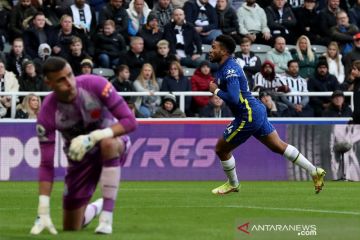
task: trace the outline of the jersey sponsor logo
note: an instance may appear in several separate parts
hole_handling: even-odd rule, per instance
[[[109,97],[109,95],[112,91],[112,85],[109,81],[105,86],[103,90],[102,91],[102,96],[107,97]]]
[[[38,135],[39,141],[46,141],[49,139],[46,136],[46,130],[44,126],[40,124],[37,124],[36,127],[37,137]]]
[[[228,70],[227,70],[226,74],[226,78],[234,77],[238,77],[238,76],[235,70],[234,69],[230,69]]]

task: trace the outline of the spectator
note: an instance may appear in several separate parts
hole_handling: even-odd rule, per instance
[[[317,63],[317,57],[315,53],[312,49],[310,41],[308,37],[304,35],[303,35],[298,38],[298,39],[296,43],[296,48],[291,50],[290,50],[293,59],[298,61],[299,63],[299,75],[303,78],[308,79],[313,76],[315,71],[315,67]]]
[[[207,44],[211,44],[214,39],[218,36],[222,34],[218,26],[218,20],[216,11],[213,6],[209,5],[209,0],[197,0],[195,1],[189,1],[185,2],[184,7],[183,7],[187,22],[195,26],[195,30],[200,35],[202,43]]]
[[[289,89],[288,89],[286,85],[282,80],[280,75],[275,73],[275,65],[270,61],[266,61],[262,64],[260,72],[256,73],[254,77],[255,81],[254,91],[267,91],[268,93],[273,92],[288,92]]]
[[[203,61],[200,66],[196,69],[192,77],[191,78],[191,90],[194,91],[208,91],[210,82],[214,81],[214,79],[211,73],[211,69],[208,61]],[[209,101],[209,97],[207,96],[194,96],[193,99],[193,112],[197,114],[201,111],[201,109],[208,105]]]
[[[340,84],[344,82],[345,75],[344,72],[344,66],[342,63],[342,56],[340,53],[338,45],[336,42],[332,41],[333,42],[330,42],[324,55],[326,58],[329,68],[329,73],[335,76]]]
[[[156,16],[154,12],[150,12],[147,19],[147,23],[141,27],[137,35],[143,38],[144,40],[144,45],[145,51],[149,53],[150,54],[151,52],[155,53],[157,49],[157,43],[161,40],[163,36],[163,32],[159,29],[157,16]]]
[[[308,81],[308,87],[311,92],[319,92],[334,91],[340,88],[339,84],[335,76],[329,73],[329,68],[326,59],[320,58],[316,68],[316,72],[313,78]],[[330,97],[312,97],[310,100],[316,117],[321,116],[323,111],[328,107],[331,101]]]
[[[52,45],[51,35],[52,31],[50,26],[46,24],[45,17],[44,13],[40,12],[37,12],[34,16],[30,27],[24,31],[23,35],[23,39],[25,47],[25,52],[32,58],[36,58],[38,54],[38,49],[40,44],[45,43],[49,43],[47,44]]]
[[[231,7],[231,5],[228,0],[217,0],[216,9],[218,21],[218,25],[223,34],[229,35],[238,43],[240,43],[241,38],[239,30],[239,24],[238,17],[235,10]]]
[[[117,32],[121,34],[124,38],[126,38],[128,29],[128,15],[124,6],[124,0],[110,0],[107,4],[103,6],[99,13],[99,26],[103,26],[104,22],[107,20],[113,20],[115,23],[115,28]]]
[[[132,0],[129,4],[129,8],[127,9],[127,13],[129,17],[128,26],[128,34],[131,36],[135,36],[144,24],[147,22],[147,18],[151,10],[149,8],[147,4],[144,0]]]
[[[92,74],[94,65],[91,59],[86,59],[86,58],[82,60],[80,64],[81,68],[81,74]]]
[[[286,0],[273,0],[273,3],[265,9],[267,17],[267,22],[269,29],[270,27],[271,35],[275,38],[280,36],[286,39],[287,42],[291,43],[295,43],[294,34],[294,30],[297,22],[294,14],[290,6],[286,4]]]
[[[291,117],[314,117],[313,109],[309,105],[309,96],[282,96],[281,99],[289,108],[289,113]],[[299,63],[295,60],[290,60],[288,63],[288,70],[286,75],[283,80],[289,88],[291,92],[308,92],[307,81],[299,75]]]
[[[20,88],[19,86],[19,91],[30,92],[50,91],[50,90],[45,84],[42,76],[37,73],[36,71],[34,62],[31,60],[25,60],[22,65],[23,73],[24,73],[19,82]]]
[[[332,34],[331,30],[334,25],[335,27],[337,23],[336,20],[336,14],[341,10],[339,6],[340,2],[340,0],[328,0],[327,2],[327,6],[324,8],[320,10],[319,17],[319,26],[320,24],[319,31],[321,32],[322,40],[321,40],[324,45],[328,45],[331,40],[332,42]]]
[[[138,77],[134,82],[134,87],[135,91],[140,92],[147,92],[151,95],[147,96],[143,96],[137,97],[135,104],[136,108],[143,116],[147,118],[153,115],[157,110],[160,104],[161,100],[159,96],[155,96],[153,93],[159,91],[159,87],[151,64],[145,63],[142,68]]]
[[[180,61],[181,65],[195,68],[199,66],[202,60],[201,58],[202,50],[201,48],[202,46],[201,40],[199,35],[193,26],[185,21],[185,17],[183,9],[175,9],[172,17],[173,21],[165,26],[164,34],[164,38],[170,43],[170,53],[175,54]],[[194,47],[194,46],[196,46],[196,52]]]
[[[267,53],[266,56],[266,60],[268,60],[275,64],[275,72],[279,74],[284,74],[287,69],[288,71],[287,62],[293,59],[290,53],[286,48],[286,43],[285,38],[281,37],[276,37],[275,40],[274,48]]]
[[[353,92],[354,100],[354,106],[353,119],[353,123],[358,124],[360,124],[360,60],[355,60],[352,64],[351,72],[349,77],[349,81],[346,82],[346,91],[351,91]]]
[[[52,51],[50,46],[48,44],[44,43],[39,45],[38,53],[38,57],[37,57],[34,59],[33,59],[35,66],[36,70],[38,73],[42,73],[42,66],[43,64],[49,56],[51,56]]]
[[[178,108],[176,98],[174,95],[170,94],[169,94],[165,96],[164,96],[162,101],[161,106],[152,117],[157,118],[184,118],[186,117],[185,113]]]
[[[34,94],[28,94],[23,98],[22,103],[17,106],[16,115],[15,113],[15,118],[20,119],[36,119],[41,107],[41,98],[38,96]]]
[[[297,19],[296,34],[298,36],[304,35],[308,37],[311,42],[315,44],[323,44],[319,31],[319,16],[318,12],[316,8],[316,0],[304,0],[304,4],[300,7],[295,9],[294,12],[296,19]]]
[[[352,7],[349,11],[348,13],[350,21],[350,23],[354,24],[355,25],[360,29],[360,0],[356,0],[356,1]]]
[[[153,67],[154,67],[158,82],[162,83],[164,77],[169,73],[170,63],[177,60],[176,56],[175,55],[170,53],[169,42],[166,40],[160,40],[157,44],[157,52],[150,57],[149,58]]]
[[[344,94],[341,90],[338,90],[334,91],[331,97],[331,103],[323,113],[322,117],[351,117],[352,115],[352,111],[350,107],[345,103],[345,98]]]
[[[70,46],[70,53],[67,59],[69,63],[72,67],[74,75],[76,76],[81,75],[81,67],[80,63],[85,59],[91,59],[91,57],[83,48],[82,40],[81,39],[77,37],[73,37]]]
[[[265,44],[269,45],[269,41],[271,38],[270,30],[268,27],[266,14],[263,8],[260,7],[256,2],[256,0],[246,0],[241,7],[237,10],[237,14],[239,21],[240,33],[241,35],[249,38],[253,42]]]
[[[19,83],[14,73],[7,71],[5,67],[5,63],[0,61],[0,92],[18,92],[19,90]],[[5,117],[10,117],[11,100],[12,98],[11,96],[7,96],[1,95],[0,98],[0,102],[6,109],[6,114],[2,115]]]
[[[188,78],[184,76],[183,70],[179,62],[177,61],[172,61],[169,67],[169,73],[168,75],[164,77],[160,91],[174,92],[177,91],[191,91],[191,84]],[[185,108],[186,112],[189,110],[191,102],[191,97],[185,97]],[[177,102],[179,102],[179,97],[177,97]]]
[[[122,54],[122,55],[120,59],[119,64],[124,64],[128,66],[130,70],[130,81],[134,81],[135,79],[139,74],[142,67],[144,63],[148,62],[148,56],[144,50],[144,42],[142,38],[137,36],[130,38],[130,48],[126,53]]]
[[[4,49],[4,42],[2,41],[9,42],[10,36],[10,32],[9,25],[11,14],[11,7],[8,1],[2,1],[0,9],[0,37],[2,44],[1,46],[0,44],[0,51],[3,51]]]
[[[352,63],[355,61],[360,59],[360,33],[358,33],[353,36],[353,41],[354,45],[352,51],[345,55],[343,59],[343,62],[345,70],[345,78],[348,78],[351,70],[352,68]]]
[[[169,0],[158,0],[158,4],[154,6],[153,10],[158,20],[160,32],[161,30],[163,33],[164,29],[165,25],[166,25],[171,22],[171,18],[173,10],[174,10],[173,3]]]
[[[91,36],[95,33],[97,24],[96,19],[96,15],[94,9],[88,4],[87,4],[85,0],[74,0],[74,4],[71,5],[67,10],[67,14],[71,16],[73,20],[73,24],[78,28],[82,29],[86,32],[85,33]]]
[[[19,0],[16,6],[12,8],[11,13],[10,21],[9,25],[9,29],[11,33],[11,39],[19,38],[23,36],[23,33],[25,29],[23,25],[23,21],[28,18],[34,15],[37,11],[37,9],[32,5],[31,0]]]
[[[259,57],[254,54],[254,52],[250,51],[251,49],[251,41],[249,38],[245,37],[240,41],[240,47],[241,51],[239,52],[235,52],[235,57],[237,57],[240,64],[243,69],[248,81],[249,88],[252,89],[254,88],[254,75],[259,72],[260,72],[261,68],[261,61]]]
[[[96,35],[95,44],[95,51],[97,62],[99,67],[108,68],[112,68],[118,65],[120,56],[122,52],[125,52],[126,48],[126,44],[124,39],[121,34],[115,31],[115,24],[113,20],[105,20],[102,31]]]
[[[53,35],[54,41],[53,39],[54,45],[52,51],[54,55],[59,56],[66,58],[70,53],[70,45],[73,37],[78,37],[82,40],[83,46],[86,52],[93,56],[94,52],[94,48],[89,36],[84,29],[80,29],[74,25],[73,26],[72,17],[66,14],[61,17],[60,22],[60,26],[54,29]]]
[[[133,92],[134,90],[132,82],[131,83],[129,79],[130,75],[129,67],[126,65],[118,65],[115,72],[115,76],[110,79],[110,81],[113,85],[117,92]],[[133,98],[129,96],[123,98],[128,102]]]
[[[19,38],[15,38],[12,45],[11,50],[10,52],[6,54],[6,57],[7,69],[15,74],[18,79],[22,76],[22,69],[21,65],[23,61],[27,59],[31,59],[31,57],[25,53],[23,39]]]
[[[221,98],[216,95],[213,95],[210,99],[208,105],[205,106],[200,112],[200,117],[204,117],[219,118],[233,117],[233,116],[230,110],[226,105]]]
[[[337,14],[336,16],[337,24],[331,28],[331,39],[338,42],[340,49],[341,54],[345,55],[351,51],[352,50],[352,46],[353,36],[355,34],[359,31],[356,25],[350,24],[349,23],[349,19],[346,12],[342,10],[340,10]]]
[[[268,118],[269,117],[288,117],[289,115],[288,109],[287,105],[281,102],[273,100],[273,99],[270,92],[265,91],[261,91],[259,94],[259,98],[266,108]]]

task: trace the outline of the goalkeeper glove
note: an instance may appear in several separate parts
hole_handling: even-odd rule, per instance
[[[69,157],[73,160],[77,161],[81,161],[85,154],[90,150],[96,145],[96,143],[105,138],[109,138],[114,136],[114,134],[111,128],[107,128],[93,131],[89,134],[85,135],[81,135],[74,138],[71,142],[69,150]]]
[[[57,231],[54,226],[50,217],[50,209],[49,204],[50,200],[49,196],[44,195],[40,195],[39,197],[38,216],[30,232],[30,234],[36,235],[40,234],[46,227],[51,234],[56,235]]]

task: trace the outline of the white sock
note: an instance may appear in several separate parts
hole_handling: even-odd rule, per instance
[[[112,225],[113,216],[113,212],[106,211],[102,211],[99,218],[100,220],[100,222],[106,222]]]
[[[223,169],[227,176],[230,184],[231,185],[235,187],[237,187],[239,183],[236,172],[236,166],[235,159],[232,155],[231,158],[225,161],[221,161],[222,167],[223,165]]]
[[[87,225],[88,224],[101,212],[103,204],[103,199],[101,198],[87,205],[84,215],[84,219],[83,226]]]
[[[306,170],[311,174],[313,174],[315,171],[316,173],[316,167],[307,159],[298,151],[298,149],[293,146],[289,144],[288,145],[283,155],[286,158],[290,161],[297,165]]]

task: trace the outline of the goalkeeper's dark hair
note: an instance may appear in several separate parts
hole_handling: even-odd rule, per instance
[[[48,74],[52,72],[57,72],[63,69],[68,63],[66,60],[60,57],[49,57],[45,62],[43,65],[43,75],[46,76]]]
[[[220,36],[216,37],[215,41],[219,42],[222,47],[226,49],[229,54],[229,55],[233,54],[236,48],[236,43],[232,37],[222,34],[224,35],[218,35]]]

